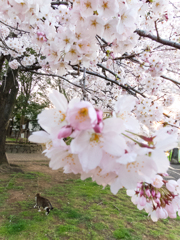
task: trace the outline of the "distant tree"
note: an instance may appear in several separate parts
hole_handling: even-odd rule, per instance
[[[35,76],[33,76],[33,74],[29,72],[22,72],[18,74],[19,87],[20,85],[19,90],[16,100],[14,108],[12,112],[11,117],[9,123],[11,122],[11,127],[14,126],[18,129],[20,134],[20,132],[22,128],[22,124],[28,124],[29,121],[32,121],[33,125],[37,125],[37,116],[42,110],[44,108],[49,106],[49,101],[46,97],[47,95],[47,91],[46,89],[49,82],[49,80],[40,78]]]

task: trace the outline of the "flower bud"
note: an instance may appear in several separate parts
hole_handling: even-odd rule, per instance
[[[96,124],[94,128],[93,128],[96,133],[101,133],[103,129],[103,122],[99,122],[101,123]]]
[[[155,197],[156,193],[154,189],[151,191],[152,196]]]
[[[157,192],[156,195],[157,198],[160,198],[161,197],[161,193],[159,192]]]
[[[145,191],[146,194],[149,198],[151,195],[150,190],[148,189],[146,190]]]
[[[137,188],[141,188],[142,187],[142,183],[137,183]]]
[[[153,200],[158,204],[158,207],[160,205],[160,201],[158,197],[157,199]]]
[[[95,109],[96,111],[98,123],[102,122],[103,118],[103,111],[98,109]]]
[[[58,135],[58,139],[65,138],[69,137],[72,133],[73,132],[73,128],[69,125],[65,125],[67,126],[62,127]]]
[[[97,117],[97,123],[94,128],[93,128],[96,133],[101,133],[103,129],[103,120],[102,122],[103,118],[103,111],[98,109],[95,109]]]
[[[144,194],[144,192],[141,188],[140,192],[140,196],[143,196]]]

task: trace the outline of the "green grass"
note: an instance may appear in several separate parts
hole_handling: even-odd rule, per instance
[[[6,141],[11,142],[15,142],[16,140],[16,138],[6,138]]]
[[[130,229],[123,228],[125,227],[121,227],[119,228],[113,232],[114,237],[116,238],[114,239],[124,239],[131,240],[135,239],[133,240],[137,239],[135,240],[141,239],[141,238],[137,236],[134,236],[130,233],[132,232],[133,234],[134,230],[129,228]]]
[[[51,176],[48,176],[45,174],[41,172],[29,172],[25,173],[19,173],[11,174],[12,178],[13,177],[24,179],[37,179],[39,177],[43,177],[48,178]]]
[[[109,187],[106,187],[103,191],[102,187],[93,182],[89,179],[83,181],[76,179],[65,180],[59,183],[53,180],[53,176],[40,172],[31,171],[24,174],[1,174],[0,179],[0,236],[4,239],[12,240],[35,239],[68,239],[79,240],[90,239],[99,240],[108,239],[113,240],[118,239],[133,240],[168,239],[180,240],[179,216],[176,220],[170,219],[161,220],[154,224],[144,211],[139,211],[131,202],[130,198],[125,194],[125,190],[122,189],[116,196],[111,194]],[[34,197],[38,190],[40,190],[41,194],[50,200],[54,208],[47,217],[43,211],[39,212],[33,208],[34,204]]]

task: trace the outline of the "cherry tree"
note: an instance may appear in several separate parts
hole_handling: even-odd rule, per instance
[[[180,3],[176,0],[169,1],[163,0],[96,0],[55,1],[1,0],[0,6],[0,49],[1,53],[0,60],[0,70],[7,69],[2,76],[0,88],[0,111],[2,118],[0,122],[0,130],[2,134],[0,138],[1,149],[0,153],[1,163],[7,162],[4,146],[5,140],[5,130],[18,90],[17,76],[19,71],[27,71],[42,76],[47,76],[59,79],[59,86],[63,94],[56,90],[50,92],[49,99],[55,107],[43,111],[38,117],[38,122],[45,131],[36,132],[28,139],[35,142],[46,144],[45,155],[51,159],[49,164],[52,169],[64,168],[65,173],[79,173],[82,180],[89,177],[104,187],[109,184],[114,195],[124,186],[127,190],[127,194],[132,196],[132,202],[137,205],[138,209],[146,209],[154,222],[160,218],[175,217],[180,208],[180,181],[165,180],[169,164],[165,152],[178,145],[179,124],[180,116],[175,104],[178,100],[180,84],[178,80],[180,72],[179,67],[180,32],[178,28]]]

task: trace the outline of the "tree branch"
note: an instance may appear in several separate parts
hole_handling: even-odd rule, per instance
[[[19,53],[17,51],[11,48],[0,38],[0,40],[5,47],[10,50],[16,52],[14,53]],[[0,47],[4,47],[2,46],[0,46]]]
[[[134,31],[136,32],[134,33],[136,33],[140,36],[144,37],[149,38],[154,41],[161,43],[161,44],[170,46],[175,48],[180,49],[180,45],[179,43],[164,39],[161,38],[151,34],[145,31],[138,29]]]
[[[170,78],[163,75],[160,76],[160,77],[170,81],[178,85],[180,85],[180,82],[179,82],[175,80]]]
[[[62,79],[76,87],[83,89],[82,88],[84,87],[77,84],[73,83],[67,79],[61,76],[53,74],[39,73],[41,72],[32,71],[30,70],[29,72],[39,75],[46,76],[57,77]],[[87,90],[85,87],[84,89],[87,91]],[[26,71],[25,69],[24,71]]]
[[[160,76],[160,77],[170,81],[177,85],[179,87],[178,85],[180,85],[180,82],[177,81],[171,78],[167,77],[163,75]],[[127,58],[131,61],[136,63],[141,64],[139,61],[130,55],[129,59],[127,54]]]
[[[126,87],[125,88],[126,91],[128,87],[128,90],[134,91],[134,92],[139,94],[145,98],[147,97],[144,95],[144,94],[133,88],[127,84],[126,85],[125,87],[123,84],[119,84],[122,88]],[[113,75],[118,79],[121,79],[119,76],[109,69],[100,64],[97,64],[97,66],[98,66],[109,72]]]
[[[84,66],[84,71],[82,81],[82,87],[83,85],[82,89],[83,95],[83,100],[87,99],[86,98],[85,87],[86,73],[86,69]]]
[[[126,87],[122,85],[122,87],[121,84],[116,81],[102,75],[101,75],[98,73],[93,72],[86,70],[86,74],[87,73],[90,75],[96,76],[97,77],[102,78],[109,82],[111,82],[119,86],[120,87],[125,88],[123,89],[127,90],[130,94],[135,95],[134,93],[130,92],[130,90]],[[75,70],[78,71],[78,67],[74,66],[70,66]],[[82,68],[79,68],[80,73],[81,72],[85,72],[84,71]]]
[[[51,6],[60,5],[64,5],[68,6],[70,4],[68,2],[58,1],[54,2],[51,2]]]
[[[119,86],[120,87],[121,87],[126,90],[129,94],[136,96],[136,94],[130,91],[132,90],[127,87],[121,84],[116,81],[104,76],[97,73],[86,70],[86,73],[90,75],[96,76],[100,78],[105,79],[105,80],[113,83]],[[76,66],[72,66],[71,64],[71,66],[74,70],[78,71],[78,67]],[[81,72],[83,72],[85,71],[81,68],[79,68],[80,73]]]
[[[155,23],[155,27],[157,35],[157,39],[159,40],[160,38],[158,29],[157,25],[157,21],[159,20],[157,20],[153,23]]]
[[[20,61],[21,66],[19,68],[20,71],[29,71],[41,69],[42,67],[37,65],[23,66]]]
[[[112,60],[120,60],[133,58],[140,55],[141,54],[146,50],[143,50],[142,52],[130,54],[129,55],[126,53],[124,54],[120,57],[115,58]]]
[[[31,33],[23,30],[21,30],[17,28],[15,28],[1,21],[0,22],[1,23],[9,28],[13,29],[14,30],[19,31],[25,33]]]

